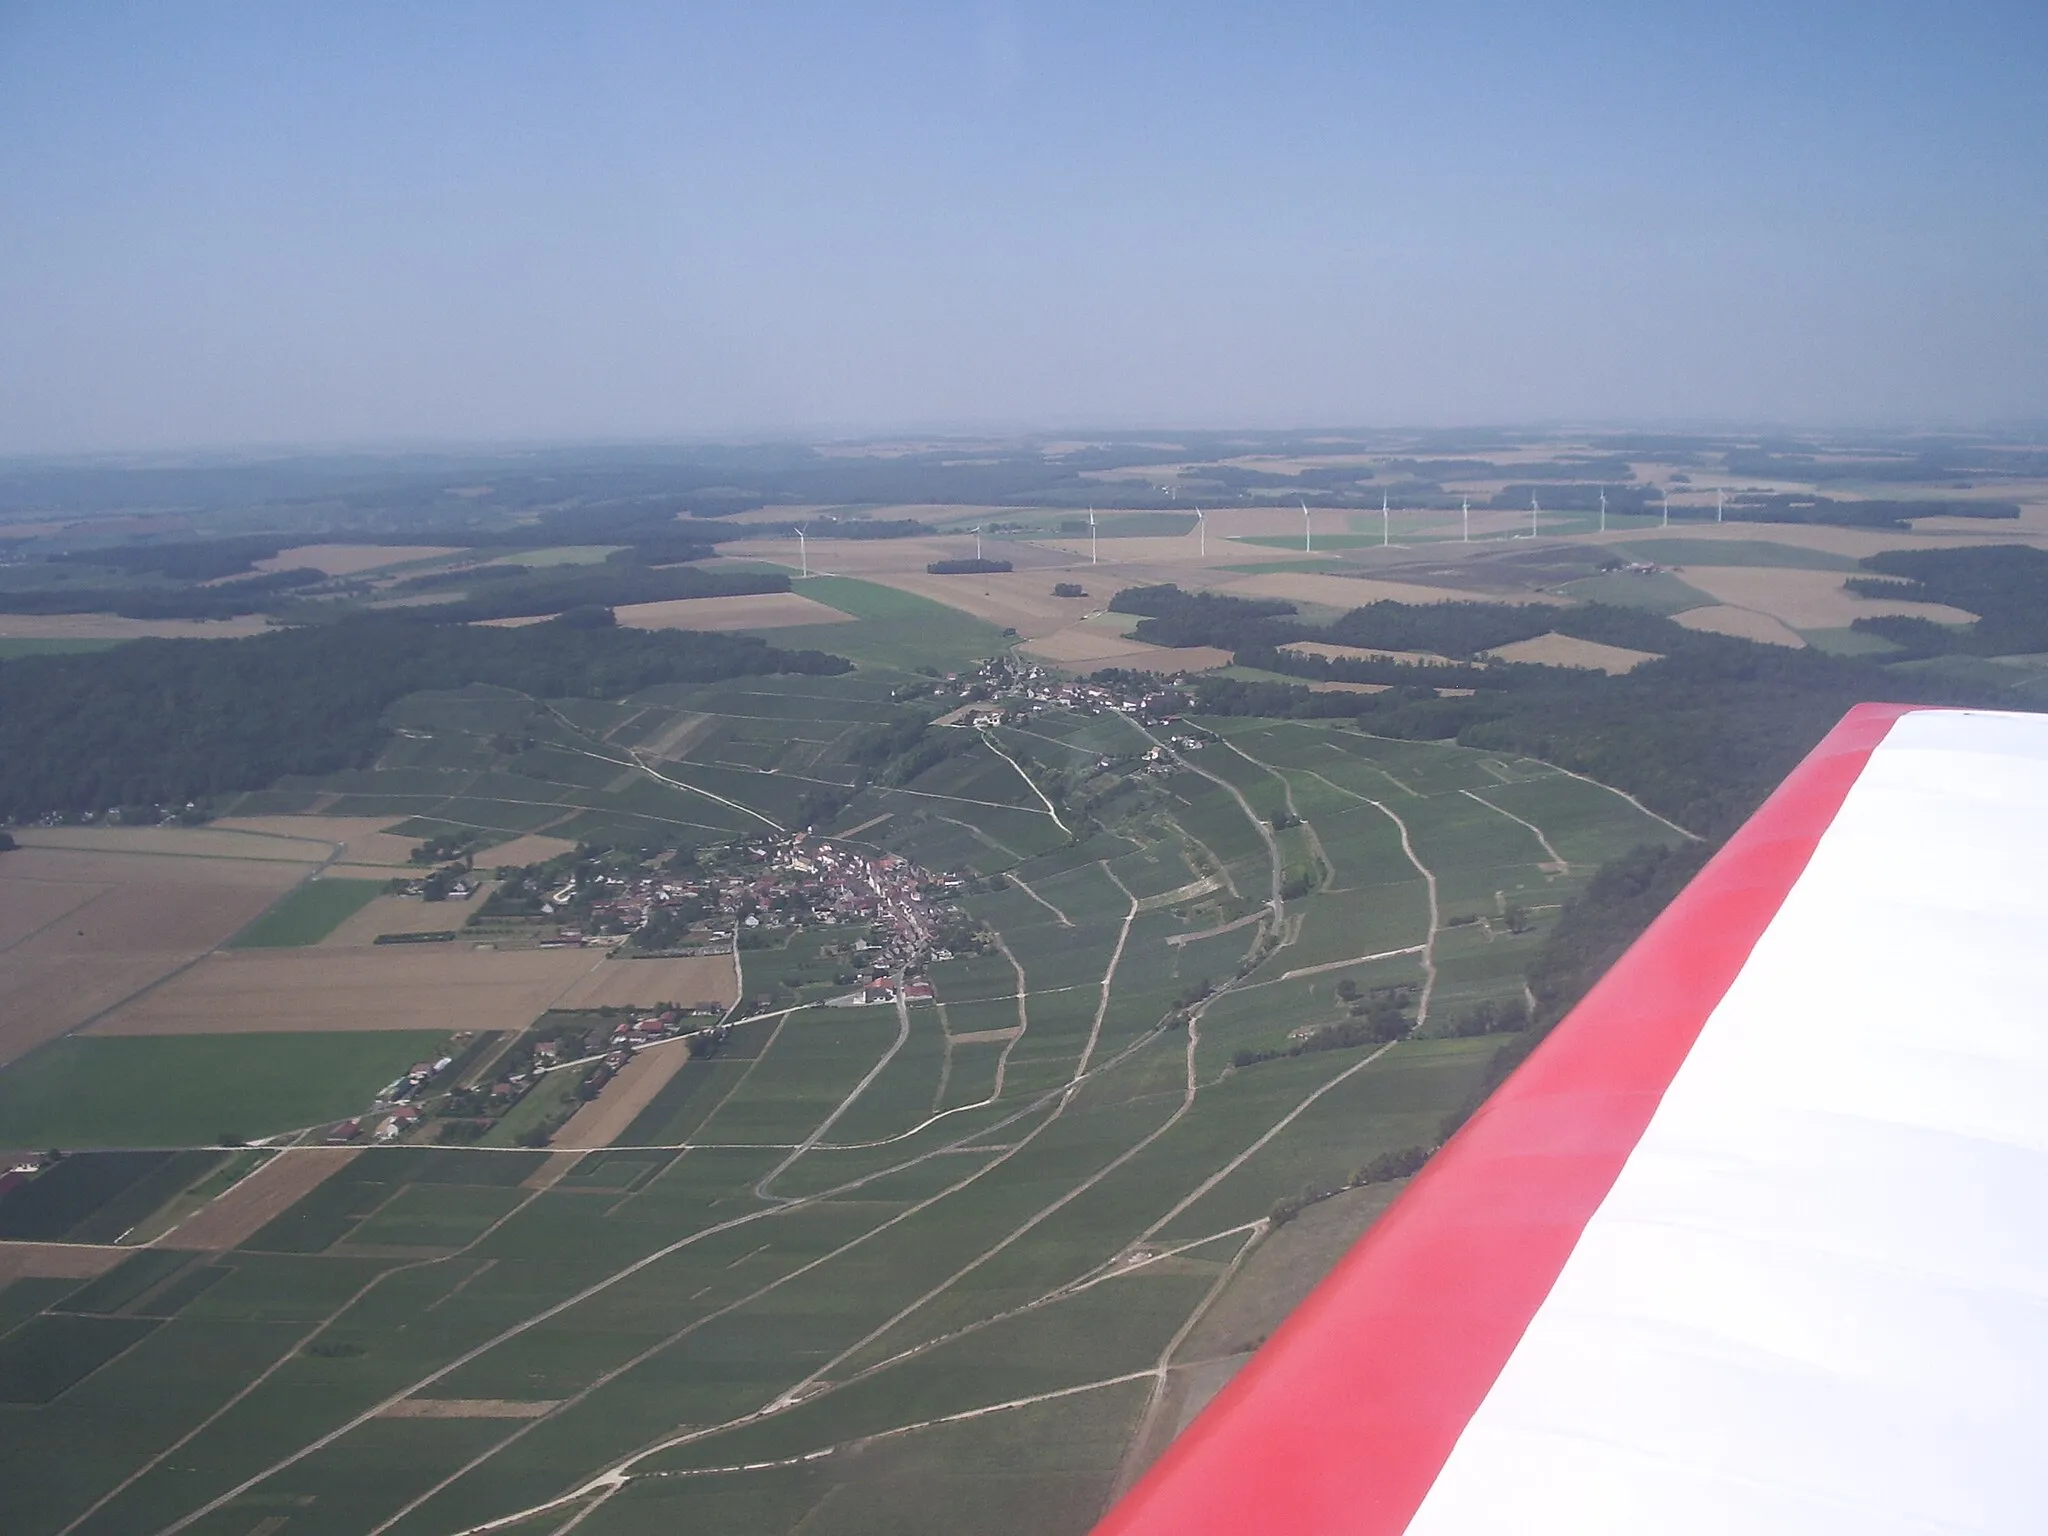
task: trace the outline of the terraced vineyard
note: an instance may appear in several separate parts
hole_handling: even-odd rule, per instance
[[[232,1248],[179,1249],[175,1232],[94,1281],[21,1281],[1,1292],[0,1400],[13,1405],[0,1448],[10,1530],[28,1533],[348,1533],[764,1531],[1078,1532],[1233,1370],[1392,1192],[1374,1159],[1433,1146],[1471,1103],[1508,1035],[1471,1025],[1524,1000],[1523,965],[1601,860],[1685,835],[1612,791],[1542,764],[1316,723],[1212,720],[1195,748],[1118,715],[1047,712],[977,737],[901,782],[859,786],[849,751],[891,712],[886,677],[649,691],[622,704],[553,705],[487,689],[406,701],[400,738],[375,768],[251,796],[247,810],[403,815],[408,836],[467,828],[583,839],[730,835],[829,811],[832,834],[976,877],[963,900],[986,946],[934,967],[935,1004],[778,1010],[740,1023],[726,1052],[684,1064],[611,1146],[583,1152],[413,1146],[362,1151]],[[741,952],[751,975],[803,960]]]

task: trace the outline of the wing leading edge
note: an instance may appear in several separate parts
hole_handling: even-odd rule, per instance
[[[1863,705],[1844,719],[1465,1128],[1098,1529],[1098,1536],[1551,1534],[2048,1530],[2048,1483],[2035,1470],[2048,1416],[2036,1387],[2048,1367],[2048,1224],[2035,1220],[2048,1179],[2048,717]]]

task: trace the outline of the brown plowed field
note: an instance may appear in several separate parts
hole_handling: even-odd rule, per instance
[[[131,1035],[353,1030],[499,1030],[523,1028],[604,960],[582,950],[486,951],[458,943],[419,946],[398,945],[348,950],[313,948],[217,952],[93,1024],[93,1033]]]
[[[580,1107],[553,1139],[551,1146],[565,1150],[603,1148],[614,1142],[690,1058],[688,1047],[679,1041],[637,1051],[595,1100]]]
[[[25,846],[0,857],[0,1064],[68,1031],[200,956],[238,931],[313,867],[313,862],[174,856],[42,844],[42,829],[18,833]]]
[[[706,1004],[728,1007],[735,998],[734,973],[731,958],[726,955],[606,960],[566,991],[558,1005],[565,1008],[646,1007],[666,1001],[686,1006]]]
[[[164,1236],[157,1246],[186,1250],[222,1251],[235,1248],[354,1159],[360,1149],[352,1147],[293,1148],[274,1157]]]
[[[744,595],[674,600],[622,606],[615,610],[618,625],[647,630],[687,629],[705,631],[733,631],[803,626],[850,622],[850,615],[795,592],[775,592]]]

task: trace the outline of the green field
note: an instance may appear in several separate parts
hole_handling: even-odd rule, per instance
[[[845,577],[817,576],[796,583],[796,592],[850,615],[856,622],[763,631],[771,643],[787,648],[814,648],[845,656],[862,666],[908,670],[927,664],[948,671],[1005,651],[1012,642],[1000,629],[938,602],[873,583]]]
[[[234,949],[305,946],[319,942],[385,890],[386,881],[342,878],[316,878],[292,889],[229,941],[226,947]]]
[[[1666,565],[1793,568],[1798,569],[1853,571],[1861,568],[1855,558],[1773,540],[1731,540],[1679,537],[1641,538],[1610,546],[1614,554],[1628,559]]]
[[[1638,608],[1666,617],[1696,608],[1715,605],[1717,600],[1666,572],[1645,575],[1620,573],[1596,575],[1568,582],[1555,590],[1578,600]]]
[[[686,1062],[618,1139],[542,1188],[547,1152],[425,1146],[367,1150],[218,1262],[115,1272],[81,1298],[54,1287],[0,1293],[20,1355],[0,1359],[0,1388],[16,1393],[0,1467],[18,1528],[51,1536],[173,1440],[191,1437],[77,1527],[80,1536],[163,1529],[253,1478],[253,1487],[191,1528],[230,1536],[278,1515],[296,1536],[431,1536],[506,1517],[618,1468],[626,1480],[578,1532],[919,1530],[1080,1535],[1098,1515],[1146,1402],[1145,1373],[1187,1325],[1226,1304],[1242,1339],[1279,1315],[1227,1273],[1241,1248],[1279,1242],[1275,1206],[1339,1188],[1379,1154],[1433,1144],[1482,1084],[1507,1037],[1443,1038],[1462,1007],[1516,997],[1535,944],[1604,858],[1676,834],[1610,790],[1528,760],[1313,721],[1212,720],[1227,739],[1161,775],[1097,768],[1150,742],[1127,718],[1044,712],[1000,741],[1090,800],[1099,823],[1060,833],[1015,767],[980,749],[854,796],[834,824],[941,868],[1004,873],[960,898],[989,941],[932,968],[938,1006],[802,1010],[742,1025],[717,1057]],[[849,742],[890,711],[887,679],[764,679],[543,710],[505,690],[406,701],[406,736],[375,767],[326,781],[338,792],[420,801],[450,825],[545,796],[544,812],[658,824],[666,806],[731,829],[748,818],[647,779],[629,753],[658,755],[664,773],[782,820],[806,786],[853,784]],[[64,1040],[0,1075],[0,1142],[103,1138],[176,1147],[213,1138],[234,1109],[259,1102],[281,1128],[344,1113],[439,1038],[366,1035]],[[820,928],[741,955],[747,995],[810,1002],[839,990],[845,928]],[[154,1159],[109,1165],[49,1219],[113,1223],[161,1186],[218,1185],[221,1170]],[[1431,1001],[1411,1040],[1290,1052],[1297,1032],[1350,1018],[1344,983]],[[531,1419],[352,1420],[414,1388],[428,1396],[537,1402]],[[881,624],[918,624],[917,600],[851,582],[837,594]],[[1263,925],[1276,860],[1308,884]],[[1180,1366],[1222,1358],[1198,1327],[1179,1345]],[[90,1303],[134,1336],[62,1322]],[[109,1434],[87,1431],[122,1402],[146,1405]],[[565,1073],[516,1110],[542,1118]],[[520,774],[491,743],[524,734]],[[1171,1264],[1130,1264],[1138,1247],[1176,1250]],[[352,1072],[348,1103],[310,1104]],[[568,1508],[518,1531],[559,1529]]]
[[[216,1144],[222,1136],[254,1138],[337,1119],[365,1108],[374,1093],[416,1060],[437,1056],[449,1038],[439,1032],[369,1031],[168,1036],[69,1036],[48,1043],[0,1072],[0,1145],[24,1147],[168,1147]]]

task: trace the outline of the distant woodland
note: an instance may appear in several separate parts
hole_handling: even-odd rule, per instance
[[[648,632],[614,627],[609,612],[597,608],[521,629],[474,628],[385,614],[236,640],[140,640],[103,652],[27,657],[0,663],[0,820],[127,806],[180,805],[265,786],[288,774],[315,774],[368,764],[389,736],[380,718],[387,705],[410,692],[485,683],[551,698],[618,697],[658,683],[694,683],[776,672],[834,675],[851,664],[818,651],[786,651],[752,638],[700,632]]]
[[[1949,678],[1895,672],[1871,660],[1763,645],[1691,630],[1645,611],[1597,605],[1568,609],[1483,603],[1370,604],[1320,626],[1301,619],[1290,605],[1154,587],[1119,592],[1110,608],[1143,614],[1137,637],[1174,646],[1214,645],[1233,651],[1238,665],[1304,679],[1386,684],[1382,693],[1316,692],[1287,682],[1197,676],[1179,685],[1186,709],[1195,714],[1355,717],[1360,728],[1383,736],[1434,739],[1536,757],[1625,788],[1660,813],[1704,837],[1721,837],[1746,817],[1849,707],[1868,700],[1934,703],[1987,703],[1985,692]],[[1479,652],[1549,631],[1655,653],[1660,657],[1618,677],[1564,668],[1476,662]],[[1299,655],[1279,647],[1299,639],[1442,655],[1447,665]],[[1472,689],[1470,696],[1440,697],[1438,688]]]

